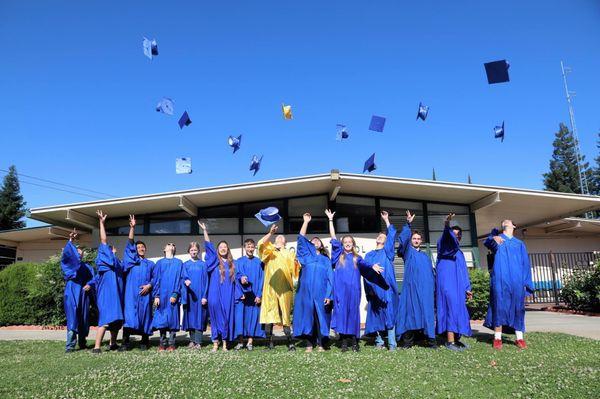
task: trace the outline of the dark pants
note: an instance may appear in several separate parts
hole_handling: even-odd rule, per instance
[[[166,329],[161,329],[160,332],[160,346],[162,347],[171,346],[175,346],[176,331],[169,331]],[[167,331],[168,333],[168,340],[167,337]]]
[[[188,333],[189,333],[190,341],[194,343],[194,344],[201,345],[203,338],[203,332],[199,330],[189,330]]]
[[[422,340],[426,341],[427,345],[432,345],[436,343],[436,340],[428,337],[424,334],[423,330],[410,330],[405,332],[402,336],[401,341],[402,339],[402,345],[414,345],[415,341]]]
[[[123,344],[125,345],[129,345],[130,343],[130,337],[132,334],[136,334],[138,333],[130,328],[123,327]],[[141,336],[141,344],[144,345],[148,346],[149,344],[149,335],[147,334],[140,334]]]

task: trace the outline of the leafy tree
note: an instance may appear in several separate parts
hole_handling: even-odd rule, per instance
[[[23,198],[20,192],[20,186],[15,165],[9,167],[8,173],[4,178],[2,187],[0,189],[0,230],[6,230],[26,227],[25,226],[25,222],[21,220],[26,214],[27,210],[25,207],[26,203]]]

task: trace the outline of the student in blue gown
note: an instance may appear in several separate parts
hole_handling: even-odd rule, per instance
[[[434,307],[435,285],[435,277],[430,257],[420,249],[422,242],[422,233],[410,228],[415,215],[406,210],[407,221],[399,235],[399,242],[398,255],[404,259],[404,269],[402,289],[399,299],[398,313],[396,323],[396,337],[402,340],[401,347],[405,349],[413,347],[416,335],[425,334],[428,348],[437,349],[435,337],[435,312]]]
[[[325,212],[329,220],[329,229],[331,238],[332,254],[331,262],[334,268],[333,309],[331,328],[339,334],[341,341],[341,351],[348,351],[348,343],[350,342],[353,351],[359,351],[358,339],[360,335],[360,317],[361,283],[361,275],[369,280],[378,284],[383,288],[389,288],[382,275],[385,269],[378,264],[373,265],[366,262],[357,252],[356,242],[352,236],[348,235],[344,236],[341,241],[337,240],[333,222],[334,212],[327,210]]]
[[[87,349],[86,341],[89,330],[89,320],[90,298],[92,294],[89,283],[94,277],[94,269],[89,265],[82,261],[83,252],[80,248],[76,248],[74,243],[78,236],[75,229],[69,235],[69,240],[63,250],[61,258],[61,268],[65,282],[64,297],[64,309],[67,321],[67,329],[66,352],[71,352],[75,350],[76,343],[78,343],[80,349]]]
[[[101,211],[97,211],[101,244],[98,248],[98,254],[96,260],[97,272],[94,278],[89,284],[95,289],[96,295],[96,300],[99,314],[98,327],[93,353],[101,353],[100,347],[106,330],[110,331],[110,350],[118,350],[117,335],[123,321],[122,290],[122,266],[119,260],[115,254],[115,248],[107,246],[107,239],[105,227],[105,221],[108,216]]]
[[[303,218],[303,223],[298,237],[297,252],[296,256],[301,266],[294,304],[293,317],[293,331],[295,337],[307,339],[306,352],[312,352],[316,344],[318,352],[323,352],[329,338],[333,292],[333,272],[331,260],[322,242],[318,237],[314,237],[309,241],[306,237],[308,226],[312,218],[309,213],[304,213]]]
[[[240,339],[240,343],[234,348],[239,351],[245,347],[248,350],[253,350],[253,338],[266,338],[264,325],[260,324],[260,306],[261,302],[264,278],[264,266],[260,259],[254,255],[256,244],[254,240],[250,239],[246,239],[243,244],[245,255],[235,261],[236,277],[236,285],[241,290],[242,296],[235,304],[236,317],[235,326],[236,334]],[[247,344],[244,346],[244,338],[247,338]]]
[[[155,277],[155,263],[145,258],[147,249],[143,241],[134,241],[135,228],[136,222],[135,215],[129,215],[129,221],[130,229],[126,246],[123,258],[123,270],[125,278],[124,301],[124,312],[123,343],[120,349],[122,352],[131,348],[130,335],[141,335],[141,341],[140,350],[147,350],[149,346],[149,337],[152,333],[152,283]]]
[[[366,298],[368,302],[365,330],[365,335],[370,335],[375,334],[375,344],[377,349],[384,349],[385,345],[382,335],[387,335],[387,339],[388,349],[392,351],[397,348],[395,328],[398,305],[398,288],[394,268],[396,230],[392,224],[390,224],[388,212],[382,211],[381,216],[387,227],[387,231],[379,234],[376,238],[376,249],[367,253],[365,257],[365,261],[370,264],[378,264],[382,266],[384,270],[382,274],[388,286],[387,290],[365,279],[363,281]]]
[[[196,242],[191,242],[188,249],[191,259],[184,263],[184,269],[185,273],[191,282],[190,286],[184,286],[182,294],[183,314],[182,329],[189,332],[190,339],[189,348],[200,349],[202,342],[203,334],[207,327],[208,317],[207,296],[208,298],[208,278],[207,265],[214,262],[215,253],[207,251],[205,261],[200,258],[200,245]],[[204,234],[205,243],[210,241],[205,229]]]
[[[450,227],[450,222],[454,216],[452,212],[446,217],[444,230],[437,244],[437,254],[436,277],[437,288],[436,295],[437,323],[436,330],[437,334],[446,333],[447,340],[445,347],[454,351],[461,351],[468,348],[466,344],[460,343],[461,335],[471,336],[470,319],[465,300],[472,298],[471,286],[465,259],[459,245],[462,235],[462,229],[458,226]]]
[[[211,352],[217,352],[220,341],[224,352],[228,350],[227,343],[235,340],[235,300],[242,298],[241,290],[236,289],[236,277],[235,266],[230,249],[226,241],[221,241],[217,246],[215,260],[207,266],[209,278],[208,300],[208,304],[211,328],[211,338],[213,345]],[[207,259],[210,251],[216,251],[210,242],[206,242]],[[207,231],[204,226],[203,230]]]
[[[183,263],[180,259],[175,258],[176,250],[176,246],[172,243],[168,243],[164,248],[165,257],[158,260],[155,266],[156,270],[156,275],[153,286],[153,292],[155,311],[152,322],[152,326],[153,330],[158,330],[160,334],[159,351],[169,350],[173,352],[176,348],[175,343],[176,333],[180,328],[180,309],[182,286],[189,286],[191,282],[184,273]]]
[[[488,310],[484,326],[494,330],[494,338],[493,347],[498,350],[502,348],[502,335],[503,329],[508,333],[515,332],[516,336],[515,344],[521,349],[526,349],[523,333],[525,329],[525,297],[534,292],[531,274],[531,270],[528,253],[524,243],[520,240],[513,236],[515,227],[511,220],[505,220],[501,222],[503,231],[500,235],[497,229],[493,229],[483,244],[493,253],[493,265],[487,265],[491,266],[490,281],[490,298]]]

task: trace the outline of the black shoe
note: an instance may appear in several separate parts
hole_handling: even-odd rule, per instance
[[[131,347],[129,343],[123,343],[118,349],[119,352],[123,352],[128,351],[132,348]]]
[[[359,344],[354,344],[356,345],[352,345],[352,351],[357,352],[359,352]]]
[[[296,349],[295,345],[291,344],[289,344],[288,347],[288,351],[296,351]]]
[[[90,348],[86,343],[79,345],[79,349],[82,350],[86,350]]]
[[[435,340],[433,339],[429,340],[427,340],[426,343],[425,347],[431,349],[439,349],[439,348]]]
[[[265,350],[273,350],[274,348],[274,343],[271,341],[270,341],[265,348]]]
[[[349,350],[347,340],[345,339],[343,339],[341,345],[341,352],[347,352]]]
[[[144,344],[141,344],[139,348],[141,350],[139,351],[144,351],[148,350],[148,345]]]
[[[118,348],[120,348],[118,344],[112,344],[114,345],[110,345],[109,348],[110,351],[116,351],[120,349]]]
[[[99,354],[101,353],[101,349],[99,348],[95,348],[93,349],[92,350],[92,354]]]
[[[448,343],[448,341],[445,345],[446,348],[453,351],[457,352],[461,352],[464,351],[464,348],[458,345],[454,342]]]
[[[404,343],[398,347],[401,349],[409,349],[415,345],[412,343]]]
[[[73,348],[67,348],[66,350],[65,348],[65,353],[71,353],[75,351]]]
[[[455,344],[460,347],[464,349],[470,349],[470,346],[460,341],[455,341]]]

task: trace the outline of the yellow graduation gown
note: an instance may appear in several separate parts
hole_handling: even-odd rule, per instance
[[[291,312],[293,303],[294,289],[294,279],[297,279],[300,266],[295,256],[295,253],[287,249],[277,250],[273,244],[269,241],[260,240],[258,244],[259,257],[264,264],[264,273],[263,294],[261,303],[260,320],[260,324],[268,324],[273,323],[287,326],[291,326]]]

